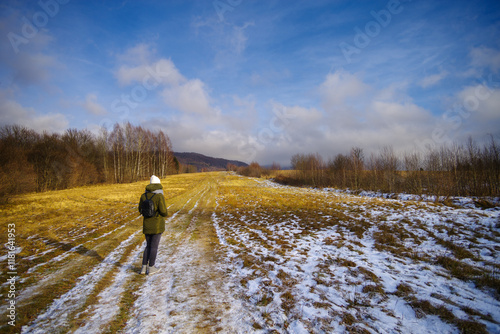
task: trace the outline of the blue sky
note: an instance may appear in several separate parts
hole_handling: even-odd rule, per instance
[[[63,132],[69,128],[88,129],[97,133],[102,126],[110,128],[116,122],[129,122],[152,129],[162,129],[168,134],[176,151],[192,151],[219,157],[270,164],[275,161],[287,166],[294,153],[319,153],[327,159],[339,153],[347,153],[354,145],[363,148],[366,156],[388,146],[407,152],[463,141],[470,136],[480,141],[491,135],[500,138],[500,3],[496,1],[287,1],[220,0],[214,1],[100,1],[43,0],[38,1],[3,1],[0,7],[0,125],[21,124],[39,131]]]

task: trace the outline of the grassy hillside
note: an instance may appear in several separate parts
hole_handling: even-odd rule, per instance
[[[216,158],[203,155],[198,153],[186,152],[174,152],[174,155],[178,160],[181,164],[195,166],[198,171],[213,171],[226,170],[229,164],[233,165],[237,167],[243,166],[243,167],[248,165],[244,162],[233,160],[229,160],[220,158]]]

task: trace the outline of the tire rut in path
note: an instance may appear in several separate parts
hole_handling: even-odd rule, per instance
[[[80,277],[74,287],[58,298],[54,300],[51,305],[30,324],[22,328],[22,333],[46,333],[48,330],[53,331],[58,331],[62,330],[68,326],[69,321],[68,317],[82,307],[86,299],[94,289],[96,285],[112,267],[112,265],[122,257],[125,248],[133,244],[139,231],[137,231],[129,235],[129,237],[121,242],[101,263],[95,266],[92,270]]]

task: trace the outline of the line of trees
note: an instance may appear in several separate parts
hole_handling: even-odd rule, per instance
[[[429,194],[441,196],[500,196],[500,148],[492,136],[490,142],[480,145],[470,138],[465,145],[444,146],[424,152],[415,152],[396,154],[392,147],[384,147],[377,153],[366,157],[362,148],[353,147],[348,154],[339,154],[326,161],[318,154],[296,154],[291,159],[292,169],[296,170],[294,174],[280,175],[275,179],[280,183],[296,185],[306,185],[318,187],[330,187],[371,190],[392,193],[400,193]]]
[[[270,174],[270,170],[262,167],[256,162],[252,162],[250,165],[243,167],[235,167],[233,170],[237,171],[238,174],[249,177],[259,177],[266,176]],[[230,170],[232,169],[227,169]]]
[[[154,174],[161,178],[178,172],[179,166],[174,157],[169,137],[162,130],[152,131],[128,123],[124,124],[115,124],[111,132],[103,128],[97,136],[86,130],[69,129],[64,134],[48,133],[38,133],[33,130],[20,126],[6,126],[0,129],[0,199],[6,200],[9,195],[27,192],[52,190],[99,183],[116,183],[131,182],[145,179]]]
[[[104,129],[100,137],[101,145],[106,145],[106,150],[109,154],[108,158],[103,160],[106,180],[107,181],[111,180],[116,183],[133,182],[146,178],[154,174],[161,178],[178,171],[175,164],[170,140],[166,134],[160,130],[155,132],[127,123],[123,126],[115,124],[113,131],[108,134]],[[106,174],[112,171],[112,175]]]

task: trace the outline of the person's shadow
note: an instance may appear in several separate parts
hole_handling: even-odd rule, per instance
[[[93,257],[94,258],[101,262],[104,260],[95,250],[91,249],[89,249],[83,245],[75,246],[72,244],[59,241],[52,239],[45,239],[48,241],[47,244],[49,246],[54,246],[66,252],[69,251],[85,256]]]

